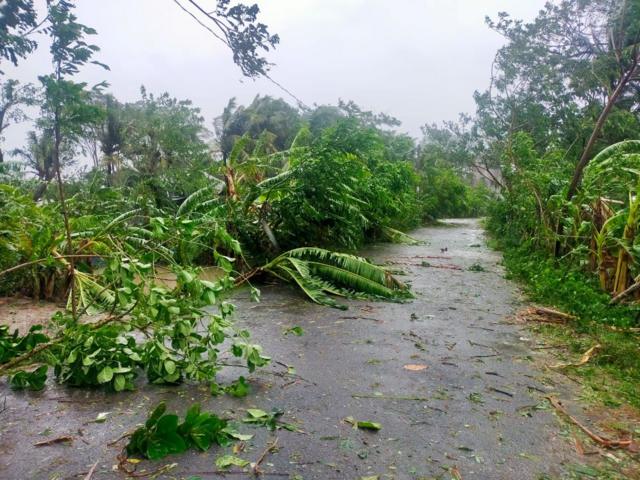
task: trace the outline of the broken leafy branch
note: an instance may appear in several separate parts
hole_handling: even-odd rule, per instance
[[[228,427],[227,421],[212,413],[201,411],[199,404],[195,404],[190,407],[185,416],[184,421],[180,423],[178,415],[166,412],[166,405],[163,401],[154,409],[143,426],[139,427],[132,435],[125,451],[130,455],[139,455],[152,460],[159,459],[171,454],[182,453],[191,447],[205,452],[214,445],[226,446],[233,442],[235,432]]]

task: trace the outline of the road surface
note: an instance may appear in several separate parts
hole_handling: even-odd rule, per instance
[[[10,392],[4,380],[0,384],[0,411],[4,396],[7,402],[0,416],[0,479],[45,479],[84,478],[95,463],[92,480],[124,477],[113,469],[122,444],[107,445],[141,421],[160,399],[182,414],[193,401],[230,418],[241,419],[249,407],[285,410],[284,421],[294,424],[303,432],[269,431],[240,424],[241,431],[256,435],[237,456],[255,463],[271,440],[278,438],[278,450],[267,454],[260,466],[264,479],[278,478],[330,480],[387,479],[539,479],[543,473],[558,479],[569,465],[579,463],[574,449],[559,435],[560,426],[552,411],[543,407],[544,394],[568,388],[553,382],[535,367],[535,356],[544,355],[528,332],[508,319],[521,303],[515,285],[504,278],[499,254],[488,248],[477,220],[450,221],[446,226],[419,229],[412,235],[429,243],[422,246],[372,245],[364,254],[406,274],[399,278],[411,284],[417,299],[407,303],[391,303],[350,301],[347,312],[311,304],[286,286],[264,286],[260,304],[251,303],[245,291],[237,295],[238,323],[250,329],[256,340],[274,360],[271,366],[249,377],[253,393],[244,398],[211,397],[206,386],[184,385],[174,388],[148,385],[141,379],[137,392],[117,394],[58,387],[51,382],[41,394]],[[216,472],[215,458],[232,450],[215,448],[206,453],[191,452],[155,462],[137,464],[138,471],[176,463],[162,478],[223,478]],[[344,418],[381,423],[381,431],[355,430]],[[33,443],[65,435],[72,436],[74,442],[34,448]],[[242,371],[227,369],[221,373],[221,381],[230,381]],[[303,336],[282,333],[293,325],[303,328]],[[105,423],[92,423],[100,412],[109,412]],[[237,470],[226,478],[252,478]]]

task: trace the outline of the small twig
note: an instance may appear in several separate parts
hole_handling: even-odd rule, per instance
[[[528,385],[527,388],[534,390],[540,393],[547,393],[546,391],[542,389],[532,385]]]
[[[488,387],[488,389],[497,393],[499,393],[510,397],[514,397],[514,394],[494,387]]]
[[[85,404],[94,403],[102,403],[104,400],[92,400],[84,398],[82,399],[71,399],[63,397],[44,397],[40,400],[47,401],[55,401],[59,403],[81,403]]]
[[[168,471],[176,467],[178,463],[168,464],[160,467],[156,469],[149,472],[139,473],[136,472],[136,467],[134,466],[131,470],[126,467],[127,462],[128,458],[124,449],[117,457],[118,461],[117,469],[127,475],[127,476],[135,478],[154,477],[160,474]]]
[[[496,330],[486,327],[471,325],[468,328],[478,329],[488,331],[494,332]]]
[[[223,478],[229,475],[241,475],[246,476],[248,472],[241,470],[242,471],[224,470],[214,470],[210,471],[191,471],[181,472],[180,474],[184,476],[195,475],[214,475],[223,477]],[[291,473],[281,472],[269,472],[267,475],[270,477],[285,477],[290,478]],[[306,465],[316,463],[314,462],[307,463],[296,463],[296,465]]]
[[[360,316],[340,316],[342,317],[338,317],[338,319],[343,320],[368,320],[376,322],[381,322],[383,321],[375,318]]]
[[[298,379],[295,379],[291,381],[284,384],[279,388],[281,388],[283,389],[300,382],[302,380]]]
[[[469,344],[472,346],[478,346],[484,348],[490,349],[491,350],[497,354],[499,353],[499,351],[493,347],[483,344],[475,342],[471,340],[468,340]]]
[[[62,436],[48,440],[43,441],[33,444],[33,446],[38,447],[54,445],[59,443],[72,442],[74,438],[72,436],[66,435]]]
[[[240,275],[239,277],[235,279],[234,283],[234,287],[237,287],[241,285],[249,280],[254,276],[262,272],[262,268],[253,268],[253,269],[245,273]]]
[[[86,476],[85,475],[84,480],[91,480],[91,478],[93,475],[93,474],[99,463],[99,461],[96,461],[90,469]]]
[[[123,434],[121,436],[114,440],[108,443],[107,442],[107,446],[112,446],[116,444],[120,441],[131,436],[132,435],[134,431],[130,431]]]
[[[291,366],[283,362],[276,360],[273,362],[288,369],[292,367]]]
[[[362,398],[360,399],[368,398],[372,399],[393,400],[418,401],[429,401],[429,399],[425,397],[398,396],[375,395],[371,394],[351,394],[352,398]]]
[[[534,306],[533,309],[538,313],[544,315],[549,315],[556,316],[562,318],[566,320],[574,320],[577,318],[573,315],[569,314],[553,309],[546,307]]]
[[[269,453],[275,450],[277,446],[279,438],[277,436],[274,441],[267,445],[267,447],[262,453],[253,466],[252,470],[254,475],[258,476],[262,474],[259,468],[261,464]]]
[[[554,349],[565,348],[569,346],[566,344],[561,344],[559,345],[541,346],[531,348],[534,350],[541,350]]]

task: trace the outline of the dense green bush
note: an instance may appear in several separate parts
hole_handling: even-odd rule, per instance
[[[512,244],[501,243],[504,253],[504,261],[510,277],[521,281],[528,296],[533,301],[552,306],[575,316],[576,320],[563,327],[555,325],[531,325],[552,337],[561,345],[566,345],[577,357],[595,345],[599,346],[598,354],[591,360],[589,365],[576,369],[575,373],[582,377],[584,386],[590,389],[610,406],[619,406],[623,400],[640,409],[640,399],[636,388],[640,380],[640,360],[637,333],[624,331],[629,327],[637,327],[640,314],[639,304],[614,306],[610,305],[611,296],[602,290],[596,277],[575,265],[571,266],[565,261],[559,261],[549,256],[547,252],[536,249],[532,241],[518,247]]]
[[[352,120],[340,120],[317,137],[308,139],[306,145],[293,147],[285,153],[286,165],[280,173],[257,183],[249,199],[253,207],[245,211],[255,213],[270,225],[280,247],[286,249],[304,246],[322,246],[353,250],[380,236],[385,227],[404,229],[416,227],[420,222],[421,209],[418,197],[419,176],[409,162],[388,159],[388,152],[381,134],[372,128],[364,128]]]
[[[576,316],[585,329],[593,322],[621,327],[630,327],[636,324],[637,315],[640,311],[640,306],[621,306],[613,307],[609,305],[611,297],[599,287],[597,279],[581,269],[556,260],[542,252],[532,249],[531,244],[525,244],[518,247],[513,246],[505,248],[504,259],[510,275],[525,282],[525,290],[534,300],[553,305]]]
[[[62,240],[61,219],[56,205],[39,206],[18,188],[7,185],[0,185],[0,271],[22,264],[29,264],[24,268],[6,275],[0,282],[0,295],[8,295],[20,292],[38,297],[52,298],[65,289],[66,285],[59,283],[60,266],[51,257]]]
[[[484,216],[486,209],[493,195],[489,188],[482,183],[476,186],[471,186],[458,175],[454,169],[444,166],[431,166],[425,170],[422,178],[420,199],[423,217],[428,221],[432,221],[442,218],[460,218]]]

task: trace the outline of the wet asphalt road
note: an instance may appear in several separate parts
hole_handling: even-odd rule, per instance
[[[504,276],[499,255],[487,248],[477,220],[452,221],[445,227],[422,228],[412,235],[429,243],[421,246],[375,245],[363,254],[407,274],[399,278],[411,283],[416,299],[404,304],[350,301],[348,311],[324,308],[303,300],[298,293],[283,286],[264,286],[260,304],[251,303],[243,291],[236,298],[238,324],[246,326],[275,362],[261,372],[249,376],[253,392],[246,398],[212,397],[205,386],[187,385],[171,388],[146,385],[141,378],[137,392],[118,394],[64,388],[51,384],[39,394],[11,392],[3,379],[0,391],[0,479],[83,479],[94,463],[93,480],[125,477],[114,469],[121,445],[107,445],[144,419],[148,411],[161,399],[182,414],[193,401],[230,418],[241,419],[248,407],[284,409],[284,420],[297,426],[303,432],[271,431],[240,424],[240,431],[256,434],[237,455],[253,463],[277,436],[279,450],[266,455],[261,467],[264,479],[284,478],[314,480],[377,478],[383,479],[537,479],[544,473],[558,479],[568,464],[576,462],[574,451],[560,435],[558,423],[551,411],[537,408],[545,394],[567,388],[553,383],[533,365],[532,357],[544,354],[531,349],[533,341],[525,330],[507,320],[519,306],[518,291]],[[172,469],[158,478],[224,478],[216,472],[215,459],[232,449],[215,448],[206,453],[193,452],[137,465],[138,471],[175,463]],[[343,420],[348,417],[382,424],[379,432],[356,430]],[[34,448],[34,443],[64,435],[73,436],[72,443]],[[219,378],[230,382],[241,370],[227,368]],[[305,331],[301,337],[282,332],[295,324]],[[100,412],[110,412],[105,423],[91,423]],[[238,469],[225,478],[254,478]],[[295,367],[295,375],[287,375],[288,366]]]

